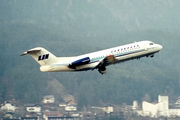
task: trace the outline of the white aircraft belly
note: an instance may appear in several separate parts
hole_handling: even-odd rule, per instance
[[[74,69],[70,69],[68,66],[64,65],[54,65],[52,66],[41,66],[40,69],[42,72],[55,72],[68,71],[74,71]]]
[[[144,56],[150,52],[147,51],[141,51],[143,52],[139,52],[131,54],[118,57],[115,58],[119,61],[118,62],[129,59],[133,59],[137,58],[141,56]]]
[[[96,62],[94,63],[87,64],[85,65],[78,66],[77,65],[76,70],[81,70],[88,69],[86,70],[90,69],[94,69],[99,63],[100,62]]]

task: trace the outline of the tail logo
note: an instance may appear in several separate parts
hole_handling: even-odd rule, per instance
[[[38,61],[48,59],[49,58],[49,54],[44,54],[46,55],[41,55],[38,57]]]

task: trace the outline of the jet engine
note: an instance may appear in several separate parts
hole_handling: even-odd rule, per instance
[[[90,62],[90,58],[89,57],[85,57],[85,58],[80,59],[73,62],[69,64],[69,67],[75,69],[76,69],[76,66],[84,65]]]

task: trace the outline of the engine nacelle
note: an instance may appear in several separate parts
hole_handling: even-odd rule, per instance
[[[86,57],[75,61],[70,64],[69,65],[70,68],[75,68],[77,66],[83,65],[89,63],[90,62],[90,58],[88,57]]]

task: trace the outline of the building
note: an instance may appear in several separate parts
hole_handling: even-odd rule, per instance
[[[98,107],[92,106],[91,108],[95,109],[99,109],[104,111],[105,112],[109,114],[109,113],[113,113],[113,106],[109,104],[105,105],[107,106],[102,107]]]
[[[5,111],[6,112],[15,112],[16,107],[12,104],[10,103],[5,103],[1,106],[1,110]]]
[[[48,117],[48,120],[80,120],[80,118],[78,117]]]
[[[175,104],[176,107],[180,107],[180,96],[179,96]]]
[[[69,100],[66,107],[65,105],[65,111],[69,112],[76,111],[77,111],[77,104],[74,100],[70,100],[70,102]]]
[[[173,117],[177,116],[180,117],[180,109],[178,108],[173,108],[169,109],[169,100],[168,96],[163,96],[159,95],[158,98],[158,103],[151,103],[144,101],[142,103],[142,110],[139,110],[135,109],[135,111],[136,111],[138,115],[144,116],[155,117],[161,117],[159,116],[168,117]]]
[[[37,117],[21,117],[21,120],[39,120],[39,118]]]
[[[48,96],[44,96],[43,101],[43,103],[46,103],[44,104],[49,103],[54,103],[55,101],[55,97],[52,95],[46,95]]]
[[[75,105],[68,105],[65,107],[65,111],[70,111],[68,112],[73,111],[77,111],[77,106]]]
[[[44,120],[49,120],[49,118],[52,118],[63,117],[63,114],[61,114],[57,111],[47,111],[49,112],[44,112],[43,116]]]
[[[26,107],[26,111],[31,112],[40,113],[41,111],[41,106],[37,104],[26,104],[25,107]]]
[[[18,119],[14,118],[10,119],[11,118],[5,118],[1,120],[22,120],[20,119],[16,118]]]
[[[63,102],[61,103],[59,103],[59,107],[66,107],[67,105],[67,103]]]
[[[109,104],[107,105],[104,107],[103,106],[103,111],[105,111],[107,113],[112,113],[113,111],[113,106]]]
[[[134,110],[138,109],[138,103],[139,102],[135,101],[134,100],[132,109]]]

